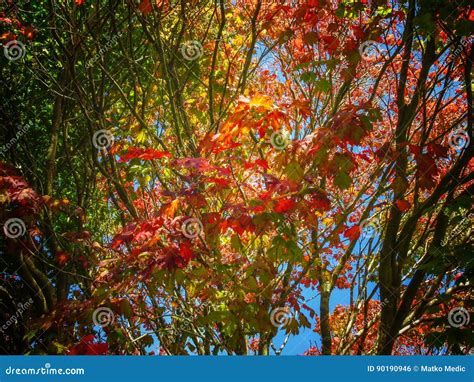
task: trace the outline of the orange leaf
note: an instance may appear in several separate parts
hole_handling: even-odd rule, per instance
[[[180,203],[179,199],[175,199],[170,203],[163,205],[162,210],[161,208],[161,213],[166,216],[173,218],[175,215]]]
[[[395,201],[395,204],[398,209],[402,212],[405,212],[409,210],[411,206],[411,204],[407,201],[403,199],[401,200],[399,200]]]
[[[270,97],[263,95],[258,94],[249,99],[247,98],[242,96],[239,98],[239,102],[246,104],[247,104],[251,107],[260,108],[268,110],[272,109],[273,105],[273,102]]]
[[[360,227],[357,225],[355,225],[345,231],[343,235],[343,236],[347,238],[351,241],[353,241],[358,239],[361,233]]]
[[[151,12],[152,10],[152,6],[150,0],[141,0],[141,1],[138,8],[139,8],[140,11],[145,15]]]

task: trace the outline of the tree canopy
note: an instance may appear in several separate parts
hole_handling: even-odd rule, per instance
[[[287,341],[305,331],[314,331],[319,341],[307,344],[306,355],[409,354],[468,354],[474,343],[471,317],[473,305],[472,196],[474,190],[472,130],[473,124],[473,4],[469,1],[418,0],[398,1],[362,0],[138,0],[5,0],[0,3],[1,76],[0,225],[0,351],[4,354],[235,354],[284,355]]]

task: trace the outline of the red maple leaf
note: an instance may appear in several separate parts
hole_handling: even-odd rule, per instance
[[[95,338],[93,334],[90,334],[83,337],[80,342],[72,347],[67,353],[67,355],[107,355],[108,351],[108,347],[107,343],[94,343]]]
[[[184,260],[187,264],[194,256],[194,255],[190,248],[188,244],[184,243],[182,243],[180,244],[179,253],[180,255]]]
[[[405,212],[409,210],[411,206],[411,204],[407,201],[403,199],[401,200],[399,200],[395,201],[395,204],[398,209],[402,212]]]
[[[330,210],[331,206],[331,203],[329,199],[325,193],[321,191],[317,191],[310,195],[310,200],[308,203],[312,209],[315,209],[321,211],[326,211]]]
[[[355,225],[350,228],[346,230],[345,231],[343,235],[343,236],[347,238],[351,241],[357,240],[359,237],[361,233],[360,227],[361,226]]]
[[[290,198],[284,198],[286,199],[282,199],[278,200],[276,204],[273,209],[274,209],[275,212],[280,213],[284,213],[289,211],[293,209],[295,205],[295,202]]]
[[[139,8],[140,11],[145,15],[152,11],[152,6],[150,0],[141,0],[141,1],[138,8]]]

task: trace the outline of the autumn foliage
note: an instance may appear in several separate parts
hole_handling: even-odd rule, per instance
[[[49,9],[46,0],[12,9],[9,0],[0,16],[1,43],[21,40],[26,56],[5,62],[1,114],[3,146],[0,168],[1,273],[1,315],[5,321],[14,314],[17,305],[31,297],[35,302],[18,323],[0,333],[2,353],[69,354],[239,354],[286,354],[285,343],[311,333],[303,354],[468,354],[472,347],[472,195],[474,191],[472,132],[473,116],[472,59],[472,3],[410,0],[406,2],[305,0],[297,1],[110,1],[98,8],[89,0],[69,0]],[[21,235],[12,235],[7,228],[12,219],[19,219],[24,229]],[[15,131],[28,122],[31,127],[19,138]]]

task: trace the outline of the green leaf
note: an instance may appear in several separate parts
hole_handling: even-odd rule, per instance
[[[331,87],[331,83],[329,80],[325,79],[321,79],[317,81],[316,80],[315,85],[316,89],[322,92],[326,92],[330,91]]]
[[[305,73],[301,74],[301,80],[307,83],[313,82],[316,81],[319,76],[316,72],[313,72],[309,71],[307,72],[303,72]]]
[[[133,314],[133,312],[129,301],[125,299],[123,299],[120,304],[120,308],[121,312],[126,318],[130,318]]]
[[[352,179],[349,175],[344,172],[340,171],[336,175],[334,179],[334,184],[339,188],[342,190],[349,188],[352,183]]]
[[[304,171],[303,169],[298,162],[294,161],[291,161],[286,167],[284,171],[285,175],[291,180],[298,182],[302,180],[304,175]]]

